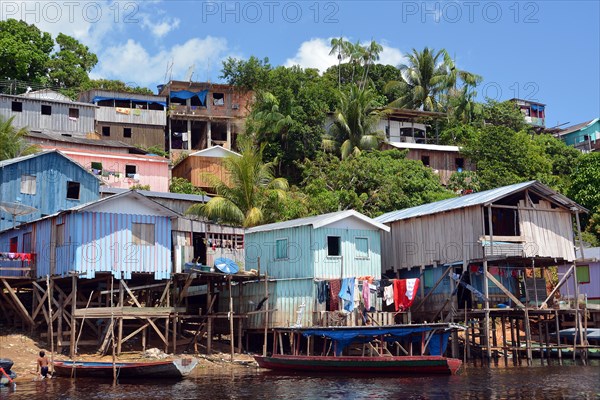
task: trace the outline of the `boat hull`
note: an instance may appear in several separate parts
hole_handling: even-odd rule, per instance
[[[381,357],[342,356],[338,357],[322,356],[303,356],[276,355],[269,357],[253,356],[260,367],[278,371],[303,371],[337,373],[357,373],[361,374],[378,373],[390,373],[403,375],[426,374],[457,374],[462,364],[461,360],[436,356],[417,356]]]
[[[119,362],[115,364],[118,378],[141,378],[180,379],[188,375],[197,364],[197,360],[191,359],[181,359],[183,360],[165,361],[146,363],[123,363]],[[106,378],[113,378],[113,364],[110,362],[85,362],[57,361],[53,363],[55,375],[66,377],[83,377]]]

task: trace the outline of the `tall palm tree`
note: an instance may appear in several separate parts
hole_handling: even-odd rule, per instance
[[[346,159],[352,155],[358,155],[363,150],[373,149],[377,148],[382,139],[382,132],[376,130],[376,125],[380,118],[381,113],[378,109],[373,92],[369,89],[361,89],[357,85],[353,84],[347,92],[340,92],[339,104],[334,114],[334,121],[329,133],[323,140],[323,145],[325,149],[331,151],[339,146],[342,159]]]
[[[330,49],[329,55],[333,55],[337,53],[338,65],[338,88],[341,88],[341,62],[349,56],[349,51],[351,44],[342,37],[338,38],[332,38],[330,42],[331,46],[331,51]]]
[[[420,109],[428,111],[435,111],[441,108],[439,100],[440,94],[447,88],[448,82],[448,74],[447,67],[444,61],[448,53],[444,50],[436,51],[426,47],[420,52],[414,49],[408,57],[408,63],[399,65],[401,73],[401,81],[390,81],[386,86],[387,91],[396,88],[401,88],[401,96],[390,104],[393,107]]]
[[[374,62],[380,60],[380,54],[383,50],[382,46],[373,40],[369,44],[369,45],[365,47],[364,57],[366,66],[365,71],[362,82],[362,87],[363,89],[366,85],[370,65],[374,64]]]
[[[224,223],[251,227],[263,223],[264,215],[263,208],[267,197],[274,193],[281,199],[285,198],[288,188],[287,180],[283,178],[274,178],[273,171],[273,165],[262,161],[262,147],[257,151],[253,148],[250,138],[240,138],[240,144],[241,156],[228,156],[223,161],[223,167],[228,175],[228,179],[222,179],[210,173],[204,175],[211,186],[215,188],[217,195],[205,204],[197,204],[192,206],[187,210],[187,214],[202,216]]]
[[[0,115],[0,161],[21,156],[32,154],[37,152],[40,150],[37,146],[29,144],[24,140],[29,131],[25,128],[18,129],[13,126],[14,116],[10,118],[6,119]]]

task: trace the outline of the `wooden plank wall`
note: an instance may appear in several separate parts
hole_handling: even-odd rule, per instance
[[[534,210],[527,206],[524,200],[521,200],[518,205],[519,209],[521,236],[525,237],[526,242],[525,247],[525,256],[530,257],[535,256],[561,258],[570,261],[575,259],[573,228],[572,221],[572,216],[569,211],[556,208],[552,209],[550,202],[542,200],[536,205]]]
[[[478,242],[483,233],[482,216],[481,209],[477,206],[405,220],[398,221],[388,224],[391,228],[391,233],[381,233],[382,243],[382,270],[413,267],[425,265],[432,265],[435,259],[439,263],[447,263],[478,258],[482,258],[483,254],[481,246]]]
[[[202,188],[211,188],[205,177],[202,176],[203,173],[211,173],[227,183],[229,179],[229,175],[222,166],[222,159],[213,157],[189,156],[173,168],[172,173],[173,177],[177,177],[184,178],[190,181],[194,186]]]

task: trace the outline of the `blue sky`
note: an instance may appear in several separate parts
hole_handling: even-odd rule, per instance
[[[598,117],[600,112],[600,1],[280,1],[276,0],[228,2],[166,0],[126,1],[1,1],[0,18],[24,19],[55,35],[61,32],[74,36],[87,45],[100,57],[92,76],[115,79],[152,88],[164,80],[168,65],[172,63],[170,74],[173,79],[184,79],[193,65],[193,80],[219,81],[220,62],[229,56],[243,58],[251,56],[268,57],[273,65],[298,65],[323,69],[336,62],[336,58],[327,56],[330,38],[342,35],[352,41],[378,41],[384,45],[381,62],[398,65],[410,51],[428,46],[436,49],[445,48],[455,57],[459,67],[482,75],[485,80],[478,90],[480,95],[502,100],[519,97],[547,103],[547,126],[578,123]]]

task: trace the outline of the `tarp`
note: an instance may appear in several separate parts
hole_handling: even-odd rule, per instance
[[[191,98],[197,96],[202,104],[205,105],[206,103],[206,99],[208,91],[209,90],[205,90],[198,92],[194,92],[185,90],[181,90],[179,91],[171,91],[170,94],[170,98],[176,98],[184,100],[190,99]]]
[[[420,334],[424,332],[428,332],[441,328],[426,326],[417,326],[415,327],[374,327],[370,329],[363,328],[334,330],[312,329],[302,330],[302,334],[306,337],[313,336],[328,338],[337,342],[337,353],[340,355],[344,348],[353,342],[367,342],[377,337],[386,336],[385,341],[392,341],[415,334]],[[434,334],[429,344],[430,355],[441,355],[445,351],[446,343],[440,344],[440,335],[443,335],[441,340],[447,342],[449,335],[449,331],[442,334]],[[418,341],[422,340],[419,336]]]
[[[112,100],[123,101],[131,101],[139,103],[158,104],[166,107],[166,102],[162,101],[154,101],[142,100],[133,98],[121,97],[111,97],[95,96],[92,100],[93,103],[96,104],[100,101]]]

